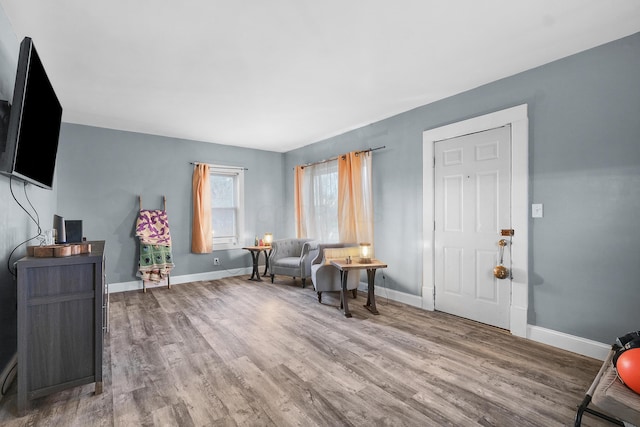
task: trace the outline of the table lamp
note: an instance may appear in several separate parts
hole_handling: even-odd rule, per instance
[[[265,233],[263,239],[263,244],[266,246],[271,246],[273,240],[273,236],[272,233]]]
[[[369,243],[360,243],[359,246],[359,252],[360,258],[359,263],[364,264],[372,263],[371,262],[371,255],[372,251],[371,244]]]

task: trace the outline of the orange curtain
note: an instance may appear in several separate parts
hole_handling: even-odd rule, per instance
[[[192,247],[191,251],[194,253],[211,253],[213,249],[212,220],[211,215],[211,196],[209,170],[208,164],[195,164],[192,181],[193,201],[192,243]]]
[[[345,242],[373,243],[373,212],[371,178],[371,152],[352,152],[340,157],[338,164],[338,218],[340,241]]]
[[[295,166],[294,187],[295,220],[296,228],[296,237],[301,238],[307,237],[303,207],[303,195],[302,191],[304,180],[304,166]]]

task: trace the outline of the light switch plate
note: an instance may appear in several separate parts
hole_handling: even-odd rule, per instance
[[[531,212],[532,218],[542,218],[543,216],[543,204],[532,204],[531,208]]]

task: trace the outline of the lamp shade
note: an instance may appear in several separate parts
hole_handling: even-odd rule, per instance
[[[271,246],[272,240],[273,242],[273,237],[272,233],[265,233],[263,239],[263,244],[266,246]]]

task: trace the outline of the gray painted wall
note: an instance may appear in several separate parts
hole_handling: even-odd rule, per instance
[[[19,202],[29,208],[29,203],[25,196],[25,188],[20,180],[13,180],[12,187],[8,177],[0,174],[0,373],[4,370],[7,364],[17,349],[16,284],[7,267],[10,254],[18,245],[37,235],[37,226],[12,198],[11,187]],[[19,42],[2,8],[0,8],[0,99],[12,101],[19,47]],[[36,210],[43,228],[52,228],[52,216],[55,211],[57,185],[54,181],[53,190],[45,190],[32,185],[26,185],[26,194]],[[11,259],[13,263],[26,254],[26,245],[22,245],[16,249]],[[35,216],[35,211],[30,213]]]
[[[191,181],[194,161],[249,168],[245,172],[246,244],[252,244],[256,234],[262,235],[266,232],[273,232],[275,238],[283,237],[283,154],[235,147],[64,123],[61,132],[58,169],[59,188],[58,195],[59,214],[68,219],[83,219],[83,231],[88,240],[106,240],[107,276],[109,283],[136,281],[138,242],[134,232],[135,222],[139,208],[138,195],[142,196],[144,209],[162,209],[162,195],[166,196],[168,217],[172,238],[172,253],[175,265],[172,275],[177,276],[227,269],[232,270],[251,266],[251,258],[248,252],[242,250],[216,251],[212,254],[190,254],[192,211]],[[221,265],[213,267],[213,256],[220,257]]]
[[[610,344],[617,336],[640,328],[639,292],[640,286],[640,93],[640,33],[617,41],[410,111],[321,142],[287,153],[285,159],[286,210],[289,224],[293,224],[293,166],[354,150],[385,145],[386,149],[373,153],[375,228],[375,248],[377,256],[389,264],[385,283],[387,287],[420,296],[422,277],[422,131],[524,103],[528,104],[530,125],[530,201],[544,204],[544,218],[530,221],[530,284],[529,323],[538,326]]]

